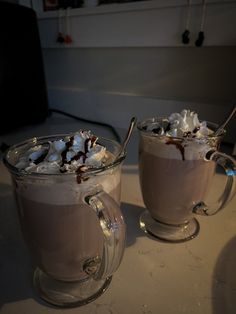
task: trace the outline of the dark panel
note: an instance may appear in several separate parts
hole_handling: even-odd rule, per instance
[[[0,94],[0,104],[1,108],[0,115],[0,133],[7,132],[24,125],[37,123],[43,121],[48,114],[48,107],[47,92],[44,71],[40,41],[36,15],[32,9],[10,3],[0,2]]]

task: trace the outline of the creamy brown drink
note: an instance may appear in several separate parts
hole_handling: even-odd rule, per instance
[[[181,113],[175,113],[166,118],[152,118],[139,123],[138,128],[140,130],[139,163],[140,183],[144,202],[147,210],[141,218],[140,224],[144,231],[164,240],[168,241],[177,242],[192,238],[198,233],[199,229],[198,223],[194,217],[194,212],[201,208],[202,212],[206,211],[205,201],[212,183],[217,161],[215,157],[210,158],[211,154],[221,154],[217,152],[221,137],[214,137],[214,130],[205,122],[200,122],[196,113],[184,109]]]
[[[91,188],[91,182],[92,178],[78,184],[75,177],[74,184],[66,182],[56,182],[52,185],[45,182],[29,182],[23,186],[18,185],[17,194],[17,198],[21,208],[20,215],[23,234],[28,245],[35,263],[46,273],[56,279],[60,280],[73,281],[81,279],[86,279],[90,275],[86,267],[86,262],[92,258],[97,258],[101,259],[103,252],[103,236],[101,231],[96,213],[85,201],[86,196],[95,192]],[[99,184],[119,205],[120,195],[120,174],[118,168],[115,174],[109,174],[104,178],[95,177],[97,182],[93,182],[93,184]],[[122,220],[121,215],[117,218]]]
[[[146,142],[142,142],[140,148],[140,179],[142,192],[145,204],[154,219],[169,224],[183,224],[189,221],[192,217],[192,209],[200,201],[204,200],[211,183],[215,168],[215,163],[212,161],[206,161],[203,159],[182,160],[181,154],[176,156],[175,146],[164,143],[160,143],[158,150],[165,149],[167,144],[170,158],[157,154],[161,151],[156,151],[156,143],[146,145]]]
[[[5,162],[11,171],[18,205],[19,216],[24,237],[37,268],[35,275],[35,283],[42,297],[51,303],[63,306],[68,306],[87,303],[103,293],[110,282],[110,278],[119,265],[123,255],[125,238],[125,227],[122,215],[119,208],[120,198],[121,163],[126,155],[116,158],[116,154],[121,150],[119,144],[112,141],[96,137],[89,131],[80,131],[75,134],[32,139],[11,148],[6,156]]]

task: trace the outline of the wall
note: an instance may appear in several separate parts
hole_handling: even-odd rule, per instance
[[[95,118],[105,121],[109,121],[116,126],[124,127],[127,123],[130,116],[136,114],[141,118],[155,114],[168,114],[172,111],[187,107],[193,108],[201,113],[201,118],[220,122],[223,116],[229,111],[232,101],[236,99],[235,77],[236,69],[236,47],[209,48],[127,48],[65,49],[60,50],[44,49],[44,59],[50,98],[50,105],[89,118]],[[234,129],[230,133],[230,140],[234,141]]]
[[[154,115],[167,115],[172,112],[188,107],[198,111],[200,118],[220,122],[230,109],[233,102],[236,98],[235,78],[236,70],[236,44],[213,45],[209,44],[200,48],[193,45],[187,46],[171,44],[167,47],[156,43],[153,48],[144,46],[129,47],[127,40],[123,48],[121,44],[112,47],[101,45],[101,47],[91,47],[91,43],[80,46],[78,37],[76,47],[60,47],[48,44],[48,35],[44,24],[40,21],[40,28],[42,35],[44,60],[49,93],[50,106],[65,110],[84,117],[111,123],[119,127],[126,127],[131,115],[137,115],[140,119]],[[234,120],[231,124],[226,140],[231,142],[235,141],[236,128]],[[134,28],[131,20],[129,25]],[[72,27],[76,27],[75,20]],[[56,20],[54,20],[54,29],[56,24]],[[47,21],[52,24],[52,19]],[[225,12],[221,10],[221,16]],[[109,35],[109,24],[107,30]]]

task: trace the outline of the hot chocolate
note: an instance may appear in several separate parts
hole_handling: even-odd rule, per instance
[[[4,160],[12,175],[23,234],[37,268],[35,275],[35,284],[44,299],[56,305],[66,305],[87,303],[103,293],[110,281],[110,276],[115,272],[121,261],[124,249],[125,233],[125,226],[119,206],[120,200],[121,164],[126,154],[116,157],[120,150],[120,145],[115,142],[94,136],[91,132],[80,131],[74,134],[62,136],[52,136],[41,138],[34,138],[10,148]]]
[[[84,202],[84,198],[86,197],[86,193],[78,199],[76,203],[68,202],[62,202],[58,196],[56,203],[42,202],[38,199],[31,199],[18,192],[18,200],[21,209],[20,216],[23,234],[32,256],[36,265],[47,274],[58,280],[73,281],[85,279],[90,275],[85,267],[87,260],[99,258],[101,262],[103,251],[103,237],[96,213],[91,207]],[[116,188],[108,192],[115,199],[119,202],[120,192],[120,185],[118,184]],[[65,199],[69,195],[68,190]],[[119,218],[121,223],[121,215]]]
[[[85,197],[96,192],[95,186],[107,193],[119,204],[120,198],[120,169],[110,170],[106,174],[89,177],[88,170],[114,160],[114,156],[101,145],[96,144],[97,138],[88,132],[81,131],[75,134],[56,141],[48,142],[33,146],[18,157],[15,164],[17,168],[27,173],[36,174],[36,178],[29,177],[25,181],[16,180],[17,188],[16,187],[17,200],[20,205],[20,217],[22,224],[22,228],[25,239],[28,244],[36,264],[46,273],[56,279],[73,281],[89,277],[84,266],[88,258],[101,258],[103,249],[103,237],[96,213],[85,201]],[[42,177],[37,178],[37,174],[46,174],[53,175],[46,179]],[[90,230],[89,234],[85,230]]]
[[[164,158],[147,151],[141,146],[146,146],[141,143],[140,152],[140,179],[142,192],[145,204],[154,219],[169,224],[184,224],[190,220],[193,216],[192,209],[200,201],[204,200],[211,183],[215,167],[215,163],[212,161],[206,161],[202,159],[190,160],[186,160],[170,158]]]
[[[219,143],[219,138],[215,138],[212,130],[206,122],[200,122],[196,113],[184,109],[181,113],[175,113],[166,118],[154,118],[141,122],[138,127],[140,131],[139,160],[140,183],[144,202],[150,215],[148,224],[154,226],[152,229],[155,229],[155,221],[159,224],[157,228],[160,232],[159,237],[165,239],[167,233],[175,229],[161,230],[163,225],[176,226],[183,226],[182,231],[176,229],[178,234],[173,233],[168,240],[173,241],[184,240],[187,236],[182,233],[188,230],[187,226],[190,222],[196,227],[189,231],[189,237],[194,236],[190,232],[197,233],[197,228],[193,212],[194,207],[198,204],[204,202],[210,188],[215,170],[216,163],[212,160],[208,160],[206,153],[216,151]],[[151,233],[156,233],[151,230],[145,230]]]

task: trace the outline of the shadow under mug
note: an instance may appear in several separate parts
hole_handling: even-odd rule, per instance
[[[181,242],[189,240],[195,237],[199,232],[199,224],[194,215],[202,215],[206,216],[213,215],[226,206],[235,194],[236,161],[231,157],[218,151],[221,140],[225,133],[225,130],[218,136],[210,135],[201,139],[184,137],[186,138],[169,137],[156,134],[147,130],[147,126],[153,123],[160,122],[163,118],[151,118],[138,123],[138,129],[140,134],[139,147],[139,173],[141,189],[144,202],[147,209],[140,217],[140,227],[147,233],[159,239],[170,242]],[[220,165],[223,169],[227,177],[226,183],[222,188],[222,192],[212,206],[206,204],[206,200],[213,182],[213,178],[216,171],[216,165]],[[208,127],[214,131],[217,127],[215,124],[208,122]]]
[[[18,208],[19,217],[24,238],[36,267],[34,274],[34,286],[41,298],[51,304],[62,307],[73,307],[85,304],[97,298],[107,289],[113,274],[119,266],[122,259],[125,245],[125,224],[120,209],[120,189],[121,167],[125,154],[107,165],[81,174],[71,173],[61,174],[27,173],[14,167],[16,160],[29,149],[38,145],[48,145],[49,141],[54,141],[69,135],[65,134],[30,139],[9,148],[4,157],[4,162],[11,175]],[[114,157],[118,155],[121,146],[114,141],[99,137],[99,144],[105,146]]]

